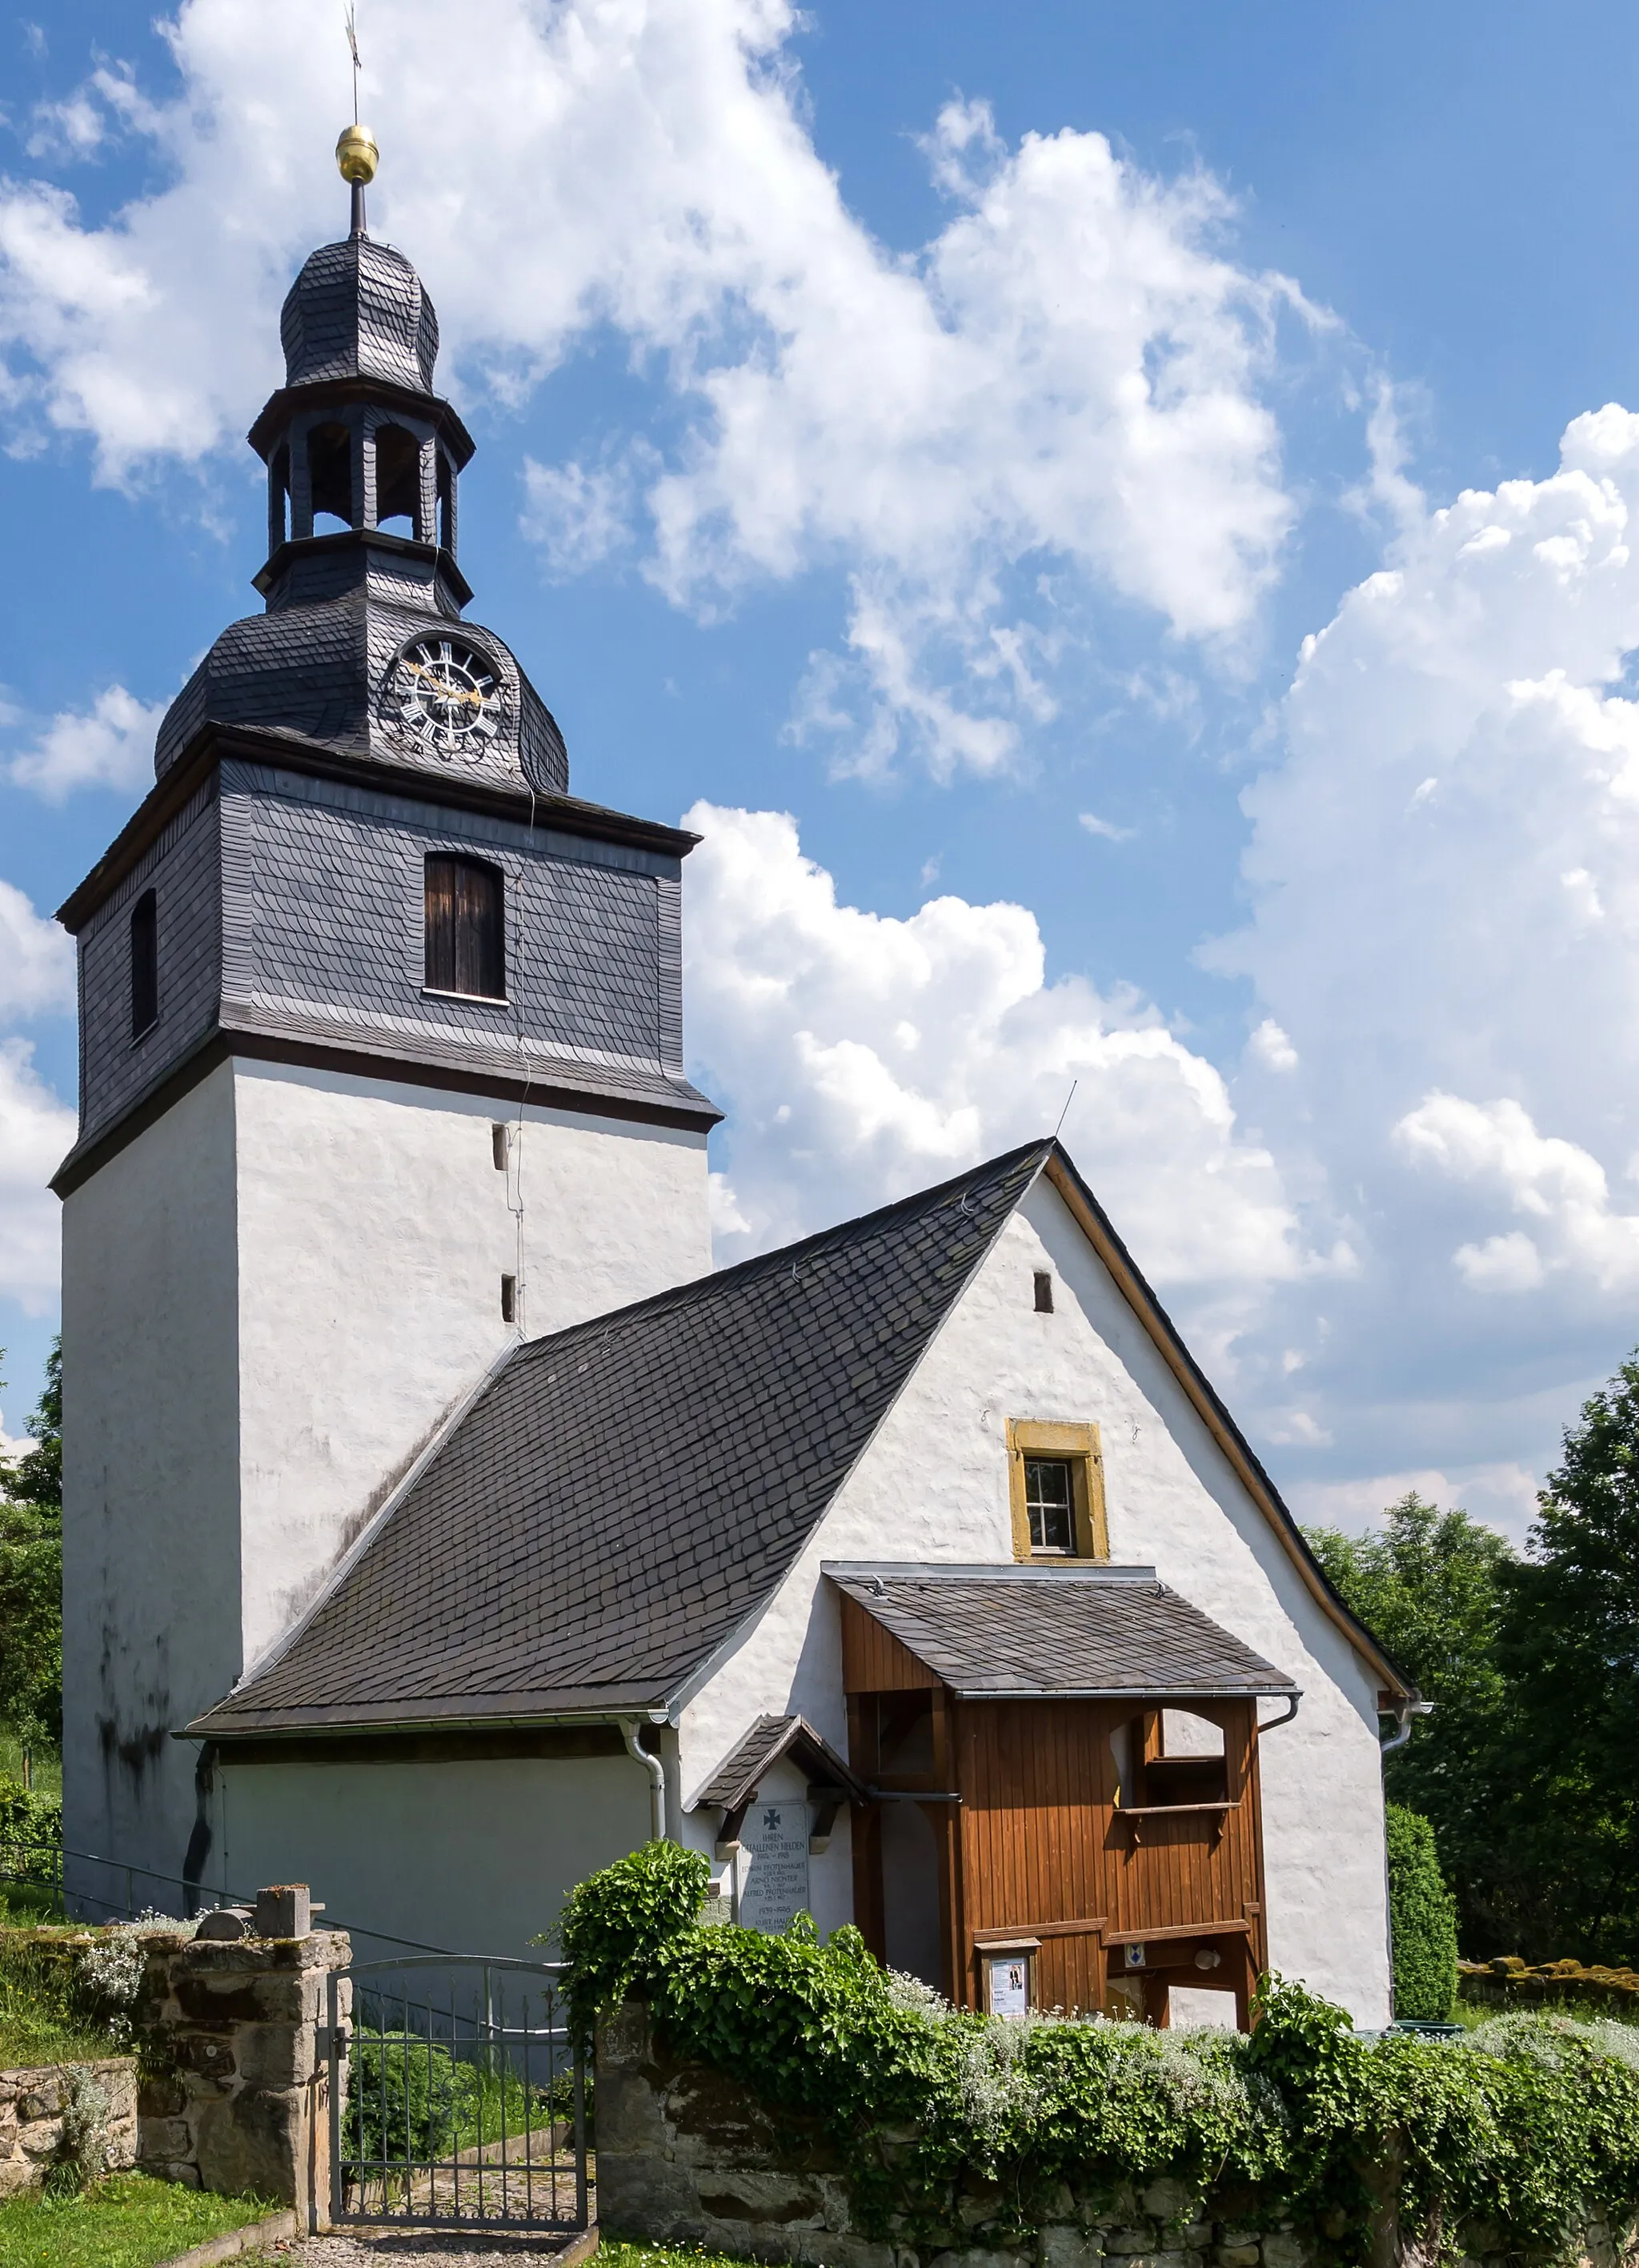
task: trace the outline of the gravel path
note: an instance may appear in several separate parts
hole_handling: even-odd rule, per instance
[[[448,2263],[451,2268],[558,2268],[566,2248],[539,2237],[501,2238],[489,2232],[401,2231],[376,2233],[359,2229],[342,2234],[289,2240],[277,2244],[261,2257],[296,2268],[393,2268],[399,2262]]]

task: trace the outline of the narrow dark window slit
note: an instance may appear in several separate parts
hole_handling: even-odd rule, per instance
[[[1054,1312],[1054,1288],[1052,1273],[1046,1270],[1036,1270],[1034,1274],[1034,1310],[1039,1313],[1050,1314]]]
[[[425,985],[430,990],[495,1000],[505,998],[504,911],[503,877],[496,868],[469,858],[430,855],[425,861]]]
[[[158,1021],[159,1007],[156,893],[151,889],[140,895],[132,909],[129,926],[131,1033],[133,1040],[139,1038]]]

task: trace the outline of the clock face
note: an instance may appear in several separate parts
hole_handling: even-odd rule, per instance
[[[401,651],[393,666],[389,694],[397,731],[418,747],[444,758],[473,761],[482,757],[499,728],[502,692],[496,671],[487,659],[459,639],[436,635],[416,638]]]

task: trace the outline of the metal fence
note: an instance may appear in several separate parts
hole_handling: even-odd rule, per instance
[[[0,1844],[0,1893],[16,1892],[45,1919],[95,1924],[171,1915],[189,1919],[222,1904],[254,1906],[256,1894],[202,1885],[126,1860],[52,1845],[33,1845],[14,1841]],[[327,1912],[315,1927],[346,1932],[356,1945],[363,1941],[416,1953],[446,1955],[449,1950],[349,1922]]]
[[[565,2232],[586,2228],[590,2210],[584,2066],[570,2026],[562,1966],[496,1957],[411,1957],[354,1964],[328,1979],[333,2220],[336,2223],[391,2223],[405,2227],[494,2226]]]

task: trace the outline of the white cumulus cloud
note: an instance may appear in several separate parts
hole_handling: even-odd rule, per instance
[[[842,650],[828,655],[828,700],[798,703],[799,731],[834,718],[839,762],[868,770],[913,747],[941,771],[1010,763],[1023,726],[1052,714],[1054,659],[1088,588],[1117,592],[1175,633],[1213,643],[1244,630],[1293,519],[1265,387],[1279,311],[1303,304],[1283,278],[1246,272],[1225,250],[1231,202],[1204,171],[1152,177],[1093,132],[1036,133],[1003,145],[983,105],[952,103],[934,123],[925,150],[951,217],[915,252],[883,245],[849,210],[812,144],[788,45],[799,18],[785,0],[465,0],[455,39],[449,0],[397,0],[391,34],[370,45],[365,95],[385,157],[371,221],[415,257],[439,307],[454,382],[517,402],[584,340],[614,335],[674,402],[665,455],[615,431],[561,464],[527,467],[525,519],[563,572],[638,544],[648,571],[676,602],[709,612],[750,583],[837,567],[853,591]],[[0,350],[10,364],[14,443],[65,431],[90,436],[103,478],[128,482],[165,458],[196,462],[238,438],[247,410],[277,379],[275,313],[297,259],[342,224],[327,124],[337,113],[332,0],[247,10],[239,0],[187,0],[164,26],[178,91],[144,93],[140,72],[107,63],[36,127],[42,154],[143,142],[165,184],[97,223],[50,177],[0,187]]]
[[[68,1011],[74,1005],[74,953],[70,939],[57,924],[39,915],[26,895],[11,884],[0,880],[0,1021],[8,1022],[25,1017]]]
[[[1280,1160],[1286,1187],[1346,1226],[1363,1263],[1355,1285],[1326,1292],[1327,1344],[1306,1378],[1305,1403],[1367,1471],[1380,1469],[1385,1434],[1400,1442],[1400,1461],[1448,1471],[1552,1457],[1554,1431],[1634,1340],[1639,1217],[1613,1186],[1639,1145],[1639,711],[1629,672],[1639,641],[1639,416],[1613,404],[1569,424],[1556,469],[1432,505],[1402,482],[1385,567],[1347,594],[1324,631],[1306,641],[1283,713],[1280,756],[1247,792],[1249,923],[1209,958],[1253,980],[1259,1017],[1277,1027],[1297,1062],[1258,1087],[1258,1130]]]
[[[76,1118],[37,1075],[28,1043],[14,1037],[0,1040],[0,1296],[11,1296],[30,1314],[44,1314],[55,1298],[59,1276],[59,1205],[46,1184],[75,1138]]]
[[[9,768],[11,779],[55,803],[84,786],[99,785],[140,793],[152,784],[154,741],[167,703],[145,704],[117,683],[97,696],[88,711],[62,711],[48,723],[33,746],[12,759]]]
[[[1063,1138],[1145,1269],[1158,1283],[1236,1298],[1313,1267],[1268,1152],[1241,1135],[1222,1079],[1136,999],[1111,1000],[1076,976],[1048,983],[1036,919],[1022,906],[937,897],[902,920],[840,903],[831,876],[805,855],[789,815],[698,806],[684,820],[705,838],[688,860],[685,939],[690,1048],[705,1084],[732,1113],[726,1174],[716,1197],[719,1248],[727,1259],[886,1201],[1055,1127],[1074,1079],[1078,1082]]]
[[[1407,1154],[1459,1182],[1496,1191],[1530,1226],[1459,1246],[1453,1256],[1455,1265],[1469,1285],[1496,1291],[1533,1291],[1553,1270],[1579,1275],[1601,1290],[1630,1292],[1639,1285],[1639,1216],[1613,1210],[1604,1168],[1588,1152],[1568,1141],[1540,1134],[1528,1113],[1512,1099],[1481,1105],[1437,1093],[1398,1122],[1393,1138]]]

